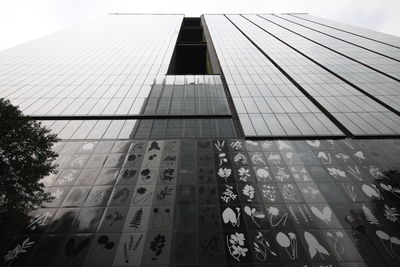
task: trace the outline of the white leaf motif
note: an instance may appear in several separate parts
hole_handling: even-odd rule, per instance
[[[313,206],[310,208],[314,215],[323,221],[327,223],[330,223],[331,221],[332,213],[331,209],[327,206],[323,208],[322,212],[317,208]]]
[[[239,208],[235,208],[237,209],[237,214],[229,207],[228,207],[223,211],[222,215],[224,223],[226,224],[229,222],[235,227],[239,227],[240,225],[240,210]]]
[[[279,232],[276,237],[276,239],[278,243],[280,246],[285,248],[290,246],[290,241],[286,234],[285,234],[281,232]]]
[[[362,189],[362,190],[368,197],[373,198],[373,197],[379,199],[381,199],[381,196],[375,188],[369,185],[365,184],[363,184]]]
[[[309,247],[309,251],[311,258],[315,258],[313,257],[316,255],[317,251],[323,260],[324,259],[322,254],[328,255],[329,256],[330,254],[328,252],[318,241],[312,234],[306,231],[304,233],[304,237]]]
[[[244,209],[245,213],[249,216],[253,215],[252,214],[251,208],[249,206],[245,206]]]
[[[318,140],[313,141],[311,140],[307,140],[306,143],[309,144],[309,145],[314,147],[317,148],[320,146],[320,141]]]

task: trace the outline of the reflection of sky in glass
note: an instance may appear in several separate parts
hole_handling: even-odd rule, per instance
[[[19,105],[26,115],[89,115],[138,114],[143,103],[151,90],[151,86],[158,75],[164,75],[167,71],[183,16],[179,15],[161,16],[143,16],[111,16],[48,36],[0,53],[1,68],[0,73],[0,82],[2,86],[0,96],[11,100],[14,105]]]

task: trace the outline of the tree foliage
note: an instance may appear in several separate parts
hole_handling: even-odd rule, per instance
[[[10,220],[17,220],[30,212],[39,206],[42,202],[51,199],[50,195],[44,192],[44,185],[39,181],[44,177],[55,172],[56,165],[55,161],[57,154],[52,151],[52,146],[57,140],[56,135],[51,133],[49,129],[42,127],[40,123],[30,119],[23,115],[21,111],[7,100],[0,98],[0,221],[1,233],[5,232],[4,227],[17,222]]]

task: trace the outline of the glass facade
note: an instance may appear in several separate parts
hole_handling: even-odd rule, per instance
[[[380,49],[374,45],[373,50],[368,50],[364,48],[337,38],[316,30],[299,25],[285,19],[272,15],[262,15],[262,17],[267,19],[273,23],[279,24],[280,26],[305,38],[333,52],[343,56],[349,59],[366,65],[367,67],[372,68],[384,73],[385,75],[389,75],[399,80],[400,53],[397,48],[393,48],[389,51],[385,51],[387,55],[382,55],[374,51]]]
[[[363,38],[366,42],[368,40],[396,48],[400,48],[400,41],[398,37],[391,35],[363,28],[334,21],[323,18],[318,17],[308,14],[290,14],[291,16],[303,19],[303,20],[312,22],[335,30],[341,33],[346,33],[353,37],[355,36]]]
[[[183,15],[143,15],[121,14],[115,15],[46,37],[0,53],[0,96],[9,99],[26,113],[57,133],[60,140],[53,148],[58,154],[58,173],[41,179],[45,189],[55,198],[30,214],[31,220],[9,244],[1,259],[2,266],[242,266],[323,266],[354,267],[400,266],[400,151],[399,82],[389,76],[399,72],[396,61],[398,38],[302,14],[266,15],[202,15],[202,22],[210,55],[206,64],[213,75],[166,75],[173,62],[174,47],[182,33]]]
[[[246,136],[303,136],[344,135],[341,131],[279,70],[248,40],[222,15],[206,15],[205,18],[225,77],[234,103]]]
[[[315,99],[323,106],[343,125],[354,135],[393,134],[399,133],[399,121],[397,116],[358,89],[360,85],[366,84],[370,94],[377,97],[389,98],[397,104],[398,81],[390,81],[392,90],[384,90],[388,83],[382,82],[370,75],[361,70],[363,66],[352,61],[347,65],[347,59],[333,53],[329,54],[330,50],[320,51],[319,46],[291,32],[256,15],[228,15],[227,17],[247,35],[264,51],[280,65],[290,75]],[[337,76],[350,77],[351,81],[341,79]],[[371,74],[377,76],[383,76],[376,72]],[[355,89],[354,82],[359,81]],[[390,78],[380,77],[386,81]]]
[[[356,35],[343,31],[338,30],[326,26],[302,19],[296,17],[292,15],[276,15],[277,17],[282,18],[289,21],[307,28],[320,33],[343,41],[350,45],[362,48],[374,53],[382,55],[388,58],[391,58],[395,60],[400,60],[399,50],[396,48],[386,44],[372,40]],[[362,58],[361,58],[361,60],[367,60]],[[328,40],[333,40],[329,38]],[[352,56],[352,54],[349,55]]]
[[[139,114],[142,106],[149,94],[151,86],[159,74],[162,78],[167,71],[182,21],[184,15],[158,16],[146,15],[134,16],[111,16],[68,30],[48,36],[0,53],[0,83],[1,89],[0,96],[9,98],[13,104],[19,105],[26,115],[114,115]]]

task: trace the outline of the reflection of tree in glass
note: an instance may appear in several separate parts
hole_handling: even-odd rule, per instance
[[[110,227],[112,226],[114,222],[121,221],[124,217],[121,213],[116,211],[117,212],[115,212],[111,214],[106,215],[105,218],[108,221],[110,221],[109,225]]]
[[[115,193],[113,197],[113,200],[118,201],[120,201],[122,203],[126,202],[129,196],[129,194],[130,192],[128,188],[125,187]]]

